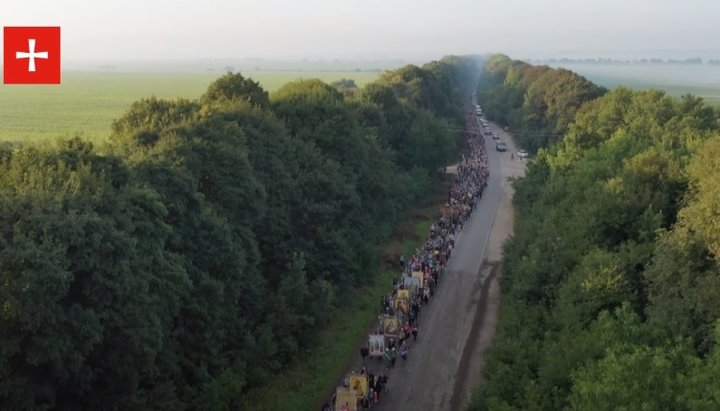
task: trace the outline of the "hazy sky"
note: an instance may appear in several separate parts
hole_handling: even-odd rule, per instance
[[[517,57],[537,57],[588,54],[595,57],[604,51],[611,55],[636,50],[699,50],[718,49],[720,6],[719,0],[306,0],[131,0],[113,1],[91,0],[0,0],[0,22],[4,25],[60,25],[62,29],[63,60],[143,60],[258,57],[265,58],[345,58],[438,57],[445,54],[502,51]]]

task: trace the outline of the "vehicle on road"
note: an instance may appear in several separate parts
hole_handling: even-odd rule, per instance
[[[485,135],[491,135],[491,131],[489,129],[485,129],[484,132]]]
[[[500,152],[504,152],[507,150],[507,146],[505,142],[501,141],[498,141],[496,145],[496,151]]]
[[[495,133],[493,133],[492,136],[493,139],[496,140],[500,140],[500,137]]]
[[[529,156],[528,152],[525,150],[520,150],[517,152],[517,156],[522,159],[523,158],[528,158]]]

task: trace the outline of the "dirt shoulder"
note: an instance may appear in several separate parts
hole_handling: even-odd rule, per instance
[[[509,178],[525,176],[526,160],[519,159],[516,154],[518,148],[512,136],[493,123],[491,127],[506,143],[509,151],[496,153],[499,159],[499,171],[502,177],[500,200],[490,234],[483,263],[478,274],[482,280],[482,290],[473,324],[473,328],[466,343],[459,373],[461,377],[457,380],[450,409],[463,409],[468,405],[474,392],[483,382],[483,372],[486,352],[491,346],[494,340],[499,314],[501,299],[500,285],[503,255],[502,249],[504,242],[513,234],[515,217],[512,199],[514,191]],[[487,149],[494,150],[494,144]]]

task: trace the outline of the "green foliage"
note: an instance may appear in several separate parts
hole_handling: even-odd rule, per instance
[[[201,103],[206,104],[223,99],[232,100],[238,99],[246,102],[254,106],[264,108],[268,106],[268,93],[261,87],[259,83],[249,78],[245,78],[239,73],[234,73],[228,72],[223,76],[212,82],[205,93],[200,99]]]
[[[717,346],[716,324],[720,317],[718,236],[716,210],[720,207],[718,113],[694,97],[671,98],[656,90],[636,92],[621,88],[592,99],[602,91],[571,73],[514,62],[500,55],[486,61],[484,80],[485,111],[504,110],[513,128],[531,124],[565,136],[560,140],[537,138],[531,143],[541,146],[536,159],[529,164],[526,177],[515,182],[515,202],[520,211],[514,236],[505,246],[505,265],[502,286],[504,297],[497,339],[487,361],[486,382],[475,397],[472,409],[541,409],[710,410],[718,407],[718,393],[709,376],[716,372]],[[512,90],[522,90],[522,101]]]
[[[483,74],[478,90],[478,99],[489,118],[511,128],[522,146],[534,151],[560,141],[575,117],[575,113],[583,104],[605,93],[605,89],[599,87],[573,72],[563,69],[552,69],[545,66],[535,67],[520,61],[514,61],[503,55],[493,55],[486,60]]]
[[[436,182],[435,173],[457,150],[449,133],[459,92],[475,74],[469,59],[453,59],[425,68],[402,69],[371,87],[389,88],[391,104],[402,106],[400,112],[350,93],[343,94],[319,80],[293,81],[270,98],[257,82],[231,72],[214,81],[198,101],[150,98],[137,101],[113,126],[109,142],[98,154],[92,145],[79,139],[58,142],[54,147],[0,147],[0,360],[0,401],[5,409],[207,409],[236,410],[249,389],[262,386],[318,342],[318,334],[331,319],[330,314],[378,272],[378,247],[408,208]],[[405,126],[403,145],[386,145],[388,129],[398,130]]]
[[[193,73],[167,72],[122,72],[123,67],[117,67],[121,71],[107,70],[93,72],[83,71],[63,71],[62,84],[53,87],[35,86],[5,88],[0,95],[0,111],[3,115],[0,130],[0,144],[6,142],[19,143],[52,141],[59,136],[81,136],[97,143],[105,142],[110,134],[112,121],[123,115],[136,100],[152,96],[162,99],[196,99],[206,92],[209,84],[218,77],[217,72],[206,72],[204,66],[198,68],[204,72]],[[309,69],[295,71],[281,70],[243,71],[243,75],[259,82],[263,89],[271,93],[289,81],[301,78],[319,78],[329,83],[345,78],[351,79],[360,87],[377,79],[381,73],[374,71],[330,71]]]

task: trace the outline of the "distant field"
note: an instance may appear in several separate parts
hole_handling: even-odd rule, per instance
[[[647,64],[611,65],[587,64],[568,64],[563,66],[586,77],[596,83],[611,88],[621,85],[635,89],[655,88],[664,90],[670,94],[676,96],[687,94],[693,94],[701,97],[711,104],[720,105],[720,66],[700,65],[670,65],[666,64],[658,65]]]
[[[38,141],[63,136],[80,134],[92,140],[104,140],[109,134],[112,120],[122,115],[132,102],[144,97],[156,96],[160,98],[198,98],[219,74],[185,74],[65,72],[60,86],[0,86],[0,141]],[[317,78],[330,82],[345,78],[351,78],[360,86],[377,78],[380,73],[370,72],[347,72],[267,71],[251,72],[242,73],[260,82],[265,89],[272,92],[291,80]]]

